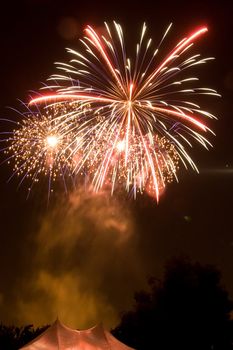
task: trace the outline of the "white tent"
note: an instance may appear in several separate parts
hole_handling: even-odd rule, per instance
[[[56,320],[55,323],[39,336],[25,346],[20,349],[25,350],[132,350],[132,349],[119,341],[109,332],[104,329],[102,325],[98,325],[86,330],[74,330],[64,325],[58,320]]]

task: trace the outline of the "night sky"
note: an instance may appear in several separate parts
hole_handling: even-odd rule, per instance
[[[200,25],[208,25],[209,31],[195,45],[192,52],[199,52],[204,56],[213,56],[217,59],[197,69],[197,74],[201,79],[202,85],[218,90],[222,98],[206,97],[201,106],[218,117],[218,121],[208,121],[216,135],[209,138],[215,147],[207,151],[196,144],[191,154],[200,171],[199,176],[190,170],[180,169],[179,182],[168,186],[158,206],[155,201],[145,195],[139,197],[137,201],[101,193],[95,196],[80,189],[68,196],[58,191],[47,206],[47,193],[40,184],[26,201],[26,184],[17,190],[18,178],[6,183],[12,171],[5,163],[0,167],[0,322],[20,325],[30,323],[40,325],[52,322],[58,315],[65,323],[78,328],[89,327],[101,320],[109,327],[117,325],[119,312],[130,308],[133,302],[133,293],[146,286],[147,277],[151,274],[161,278],[165,262],[175,256],[185,256],[204,264],[213,264],[219,268],[223,277],[222,281],[233,299],[233,211],[233,50],[232,39],[233,29],[231,1],[174,1],[172,5],[164,1],[84,1],[27,0],[15,2],[6,1],[0,16],[1,54],[1,118],[19,119],[8,107],[19,107],[18,99],[27,101],[31,90],[38,90],[49,75],[54,73],[55,69],[53,62],[69,60],[65,47],[79,49],[78,38],[82,36],[82,31],[87,23],[101,29],[104,21],[116,20],[122,24],[127,44],[134,48],[143,22],[147,23],[151,37],[158,42],[169,23],[173,21],[173,27],[163,47],[164,54],[184,35]],[[0,130],[9,126],[3,123]]]

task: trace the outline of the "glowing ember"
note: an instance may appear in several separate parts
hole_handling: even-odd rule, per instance
[[[116,147],[119,152],[123,152],[125,149],[125,141],[123,140],[118,142]]]
[[[47,135],[46,141],[49,147],[54,148],[56,147],[58,143],[58,139],[57,136],[53,135],[49,135],[48,137]]]

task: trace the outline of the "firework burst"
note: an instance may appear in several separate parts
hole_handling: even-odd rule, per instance
[[[48,79],[53,83],[45,87],[51,92],[33,98],[29,103],[43,109],[46,104],[55,107],[69,104],[70,109],[61,115],[55,129],[68,130],[65,148],[68,153],[57,147],[57,140],[52,136],[51,142],[55,144],[56,156],[53,160],[53,173],[55,177],[61,169],[67,168],[76,175],[86,171],[96,191],[107,184],[111,184],[112,191],[123,186],[128,192],[132,190],[134,194],[148,190],[158,199],[166,184],[176,178],[179,164],[183,163],[185,167],[190,166],[197,171],[197,167],[185,149],[192,145],[193,139],[206,148],[211,145],[204,135],[210,130],[205,123],[207,118],[215,118],[212,114],[203,110],[194,101],[192,97],[201,94],[218,95],[215,90],[196,86],[198,78],[185,75],[189,68],[205,63],[213,58],[203,58],[198,54],[186,56],[194,42],[207,31],[206,27],[199,28],[183,39],[159,63],[157,56],[160,47],[171,27],[169,26],[156,49],[152,49],[152,40],[146,38],[146,25],[143,25],[139,42],[136,46],[136,52],[134,60],[128,59],[121,26],[114,22],[113,29],[105,23],[106,35],[100,35],[89,25],[85,30],[85,35],[81,42],[84,48],[84,53],[69,49],[67,51],[73,56],[69,63],[56,63],[61,74],[55,74]],[[31,129],[26,124],[15,134],[17,141],[11,145],[15,155],[17,172],[21,171],[21,162],[27,161],[27,151],[33,160],[30,167],[34,164],[39,155],[43,154],[43,161],[54,152],[52,145],[44,145],[44,133],[40,145],[40,151],[31,146],[19,151],[20,138],[24,137],[25,129]],[[41,170],[38,166],[38,171],[48,173],[44,162]],[[36,117],[30,123],[36,123]],[[35,133],[39,132],[37,126]]]
[[[53,190],[53,183],[60,178],[66,187],[66,178],[73,179],[72,174],[76,164],[75,157],[71,156],[72,151],[76,144],[76,136],[70,127],[74,128],[74,122],[69,111],[69,104],[64,104],[60,105],[56,104],[56,106],[49,106],[43,109],[43,112],[30,110],[28,109],[26,113],[21,113],[23,116],[22,121],[17,123],[17,127],[10,133],[6,139],[2,139],[5,143],[4,152],[8,157],[6,161],[13,164],[13,173],[11,177],[16,176],[22,177],[19,184],[20,186],[25,179],[30,179],[29,193],[33,185],[39,181],[41,177],[48,177],[49,195]],[[69,118],[65,119],[66,113],[69,113]]]

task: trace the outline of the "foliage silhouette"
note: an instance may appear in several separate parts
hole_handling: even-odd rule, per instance
[[[2,324],[0,326],[0,350],[17,350],[38,336],[48,328],[48,325],[37,328],[33,328],[33,326],[32,325],[28,325],[23,327],[7,326],[6,326]]]
[[[221,273],[213,266],[190,262],[187,258],[177,258],[172,260],[165,266],[165,273],[162,281],[152,278],[148,279],[149,291],[142,291],[135,294],[135,304],[133,310],[122,314],[121,321],[119,325],[112,331],[113,335],[126,344],[140,350],[146,350],[150,349],[161,350],[175,349],[184,350],[228,350],[233,349],[233,322],[230,318],[230,314],[233,309],[233,304],[228,295],[225,289],[221,284]]]

